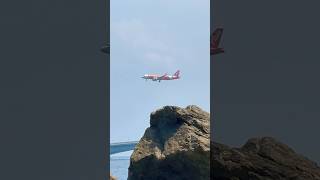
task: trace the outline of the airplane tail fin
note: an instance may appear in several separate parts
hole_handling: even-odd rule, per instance
[[[219,48],[218,47],[220,43],[221,38],[223,33],[223,29],[221,28],[217,28],[212,34],[210,40],[211,38],[211,43],[210,41],[211,47],[215,48]]]
[[[175,76],[179,77],[180,71],[181,70],[177,70],[174,74],[174,76]]]

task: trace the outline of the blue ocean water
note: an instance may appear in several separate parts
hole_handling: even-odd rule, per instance
[[[128,170],[130,162],[130,155],[125,154],[123,155],[119,154],[121,155],[115,155],[110,157],[110,172],[113,176],[117,178],[117,180],[127,180],[128,174]]]

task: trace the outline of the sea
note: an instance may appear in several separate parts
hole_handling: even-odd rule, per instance
[[[131,153],[121,153],[114,155],[110,156],[110,171],[111,175],[112,175],[118,179],[116,180],[127,180],[128,174],[128,170],[130,162],[130,155],[132,152],[131,150]]]

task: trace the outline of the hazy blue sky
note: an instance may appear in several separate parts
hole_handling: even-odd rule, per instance
[[[210,108],[210,65],[209,42],[210,31],[209,12],[209,0],[111,0],[111,20],[110,24],[111,28],[110,40],[111,46],[111,82],[110,86],[111,90],[111,128],[110,141],[115,142],[137,140],[141,138],[146,128],[149,127],[149,117],[151,112],[166,105],[174,105],[184,107],[191,104],[199,106],[208,112]],[[160,82],[146,81],[140,77],[147,73],[167,74],[172,74],[178,69],[181,71],[181,79],[173,81],[164,81]]]

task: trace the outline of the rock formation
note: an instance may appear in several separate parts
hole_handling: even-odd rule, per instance
[[[281,143],[270,137],[265,137],[263,138],[256,138],[250,139],[242,148],[231,148],[222,144],[214,143],[211,144],[211,169],[213,174],[210,176],[215,180],[320,180],[320,168],[313,162],[300,155],[296,154],[293,150],[286,145]]]
[[[109,180],[117,180],[115,177],[110,174]]]
[[[173,106],[166,106],[150,114],[150,127],[146,129],[145,133],[136,147],[130,159],[129,175],[128,180],[209,180],[210,178],[210,115],[196,106],[189,106],[185,108],[181,108]]]

